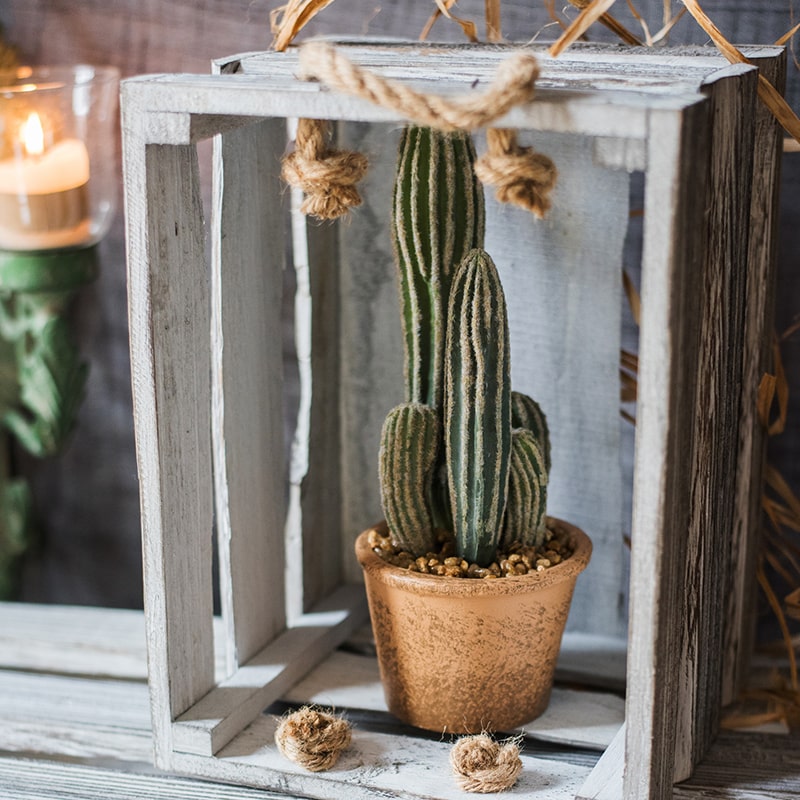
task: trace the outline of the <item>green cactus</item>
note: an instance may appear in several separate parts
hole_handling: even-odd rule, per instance
[[[546,537],[545,512],[548,472],[540,443],[530,430],[523,428],[517,428],[512,431],[511,459],[506,511],[501,546],[507,548],[515,542],[528,546],[540,546]]]
[[[512,408],[512,428],[524,428],[530,431],[538,441],[544,456],[547,473],[551,468],[551,447],[547,422],[545,415],[537,402],[525,394],[518,392],[512,392],[511,396]]]
[[[430,128],[408,127],[401,139],[394,195],[393,226],[400,283],[401,313],[404,334],[407,399],[441,409],[445,323],[444,318],[454,272],[468,251],[483,245],[484,227],[484,206],[482,189],[473,171],[475,152],[470,136],[462,132],[443,133]]]
[[[511,445],[511,416],[509,338],[504,295],[494,263],[484,250],[473,250],[464,260],[453,281],[449,305],[445,363],[445,441],[447,466],[457,552],[470,562],[487,563],[492,560],[499,541],[505,508]]]
[[[436,461],[439,437],[439,420],[433,409],[422,404],[408,403],[396,407],[390,411],[383,425],[379,458],[379,469],[381,481],[381,501],[393,542],[402,549],[415,554],[421,554],[435,549],[435,535],[430,506],[430,496],[432,485],[432,474]]]
[[[492,260],[483,249],[484,211],[482,192],[474,174],[475,151],[466,133],[443,133],[411,126],[402,135],[394,194],[393,221],[405,351],[406,403],[392,410],[384,423],[380,455],[381,499],[394,543],[418,556],[434,548],[439,527],[454,533],[457,556],[485,567],[493,561],[499,544],[540,542],[544,534],[544,509],[550,448],[545,417],[533,399],[510,390],[509,341],[506,306],[500,280]]]

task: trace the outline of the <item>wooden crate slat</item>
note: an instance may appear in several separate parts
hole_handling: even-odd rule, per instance
[[[754,568],[760,531],[762,474],[765,454],[766,434],[757,417],[757,393],[762,376],[772,370],[772,338],[776,273],[779,180],[783,135],[783,130],[766,107],[758,102],[755,112],[756,116],[753,151],[753,173],[744,332],[742,392],[740,415],[734,534],[731,540],[731,579],[726,595],[725,653],[723,659],[723,705],[732,702],[743,686],[755,637],[756,609]],[[786,53],[780,56],[770,55],[751,59],[767,79],[783,93],[786,75]]]
[[[318,664],[359,625],[367,619],[362,587],[344,586],[335,591],[312,611],[298,619],[293,626],[280,635],[228,678],[221,682],[172,724],[175,751],[212,756],[256,718],[267,705],[278,699],[294,684]]]
[[[403,121],[401,116],[363,100],[323,90],[315,83],[302,84],[292,80],[270,79],[267,92],[264,76],[238,75],[220,76],[183,76],[171,75],[128,79],[125,96],[162,119],[162,115],[174,115],[176,122],[183,122],[183,115],[273,117],[303,117],[357,121],[398,123]],[[542,89],[535,103],[514,109],[496,122],[501,126],[601,136],[642,139],[646,136],[647,109],[655,106],[670,110],[677,110],[695,101],[695,94],[690,92],[654,98],[631,92],[610,91],[585,93]],[[191,128],[181,126],[177,131],[170,127],[162,133],[166,141],[191,141]],[[210,135],[215,128],[203,129],[202,136]],[[416,87],[424,90],[438,87],[427,84]],[[615,114],[608,115],[609,105],[615,106]]]
[[[213,443],[215,458],[216,518],[219,548],[222,611],[228,627],[229,663],[233,669],[248,661],[285,627],[284,586],[284,437],[281,310],[284,257],[284,214],[277,156],[286,146],[285,127],[281,120],[265,120],[232,130],[220,136],[215,149],[212,267],[213,349]]]
[[[676,736],[675,781],[688,777],[718,731],[721,702],[724,623],[719,619],[719,609],[724,608],[730,570],[730,542],[734,521],[738,434],[741,396],[742,354],[752,171],[753,129],[757,79],[756,72],[743,65],[741,75],[719,80],[710,85],[712,138],[709,165],[709,199],[703,221],[706,252],[702,272],[700,320],[700,342],[695,401],[695,424],[692,439],[693,456],[687,465],[692,471],[691,510],[685,556],[683,634],[679,689],[674,701],[679,715]]]
[[[528,131],[519,134],[520,144],[535,147],[559,164],[559,180],[552,197],[553,207],[547,219],[539,222],[529,212],[497,202],[490,187],[487,191],[486,248],[496,263],[505,289],[509,320],[512,388],[536,399],[547,417],[552,444],[553,462],[547,489],[547,513],[583,528],[593,542],[592,561],[577,582],[567,625],[569,631],[594,632],[624,638],[627,632],[626,598],[628,579],[622,530],[622,473],[620,465],[619,370],[623,252],[629,217],[629,174],[595,165],[591,139]],[[598,597],[615,598],[615,602],[598,602]]]
[[[624,723],[620,728],[611,744],[605,751],[585,782],[577,793],[575,800],[619,800],[623,795],[623,777],[625,766],[625,753],[626,727]]]
[[[705,206],[709,137],[707,104],[699,103],[678,115],[651,111],[645,198],[645,233],[642,271],[640,348],[631,568],[624,800],[664,800],[671,790],[675,747],[677,676],[683,623],[676,609],[683,608],[683,576],[689,515],[690,477],[688,469],[678,469],[691,455],[697,352],[699,348],[699,289],[704,252],[702,227],[697,224]]]
[[[340,395],[341,391],[341,355],[334,343],[338,342],[342,311],[338,251],[339,230],[337,226],[316,224],[299,213],[299,201],[293,211],[293,224],[304,244],[304,288],[310,307],[295,316],[297,326],[307,326],[305,334],[311,351],[304,354],[308,371],[304,390],[308,392],[307,440],[300,445],[305,447],[306,469],[298,484],[302,516],[300,559],[303,571],[302,610],[307,611],[333,590],[343,579],[343,554],[340,548],[342,533],[342,476]],[[294,191],[293,197],[300,201],[299,193]]]
[[[210,432],[210,364],[208,291],[203,235],[203,218],[195,147],[150,145],[132,132],[148,121],[138,108],[129,106],[126,118],[133,130],[126,143],[126,211],[129,234],[129,302],[134,410],[137,420],[137,452],[141,490],[145,580],[152,589],[145,597],[154,727],[158,732],[157,760],[166,765],[171,747],[169,733],[170,721],[188,708],[214,685],[213,612],[211,579],[212,543],[212,492]]]

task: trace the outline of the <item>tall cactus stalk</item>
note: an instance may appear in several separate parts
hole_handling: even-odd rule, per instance
[[[504,295],[494,263],[484,250],[474,250],[466,257],[453,281],[449,306],[445,361],[446,384],[445,427],[446,454],[456,549],[468,561],[487,563],[492,560],[500,537],[505,508],[511,446],[511,418],[509,338]]]
[[[462,132],[443,133],[430,128],[409,127],[404,132],[401,140],[394,195],[393,224],[399,276],[406,361],[407,400],[441,408],[445,325],[444,318],[454,272],[469,251],[484,244],[484,206],[482,190],[473,171],[475,152],[469,135]]]
[[[505,300],[496,267],[483,248],[484,212],[482,192],[474,174],[475,151],[468,134],[442,132],[412,126],[402,134],[394,194],[393,220],[405,353],[406,403],[390,411],[382,432],[380,459],[381,499],[394,545],[419,556],[433,549],[439,527],[452,532],[458,557],[485,567],[493,561],[499,544],[540,542],[544,534],[544,505],[549,464],[549,445],[546,420],[535,400],[510,390],[509,338]]]

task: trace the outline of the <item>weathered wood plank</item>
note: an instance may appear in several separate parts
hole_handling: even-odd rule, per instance
[[[451,742],[434,739],[399,736],[358,728],[354,731],[352,745],[342,755],[334,770],[324,773],[311,774],[280,756],[274,744],[274,733],[278,718],[266,715],[260,717],[220,753],[211,766],[207,760],[184,754],[176,755],[176,767],[202,776],[205,770],[213,769],[218,779],[268,788],[280,785],[282,791],[291,796],[329,798],[343,796],[367,800],[377,796],[422,799],[455,800],[464,796],[450,777],[449,756]],[[523,770],[512,796],[523,796],[532,800],[572,800],[590,767],[523,754]]]
[[[723,638],[725,623],[720,619],[730,574],[730,541],[734,523],[737,443],[741,405],[742,353],[752,170],[752,155],[757,76],[754,70],[743,65],[741,73],[708,84],[711,101],[711,149],[709,163],[708,200],[703,218],[706,253],[702,270],[701,301],[699,324],[701,346],[697,366],[694,432],[692,438],[693,455],[687,465],[692,472],[691,507],[684,570],[684,623],[679,686],[675,704],[678,712],[675,761],[675,781],[688,777],[717,732],[722,698]]]
[[[342,316],[341,269],[338,246],[340,227],[315,223],[299,213],[299,206],[294,211],[293,225],[298,226],[295,241],[295,257],[302,252],[306,256],[294,264],[298,277],[298,294],[295,319],[298,332],[303,327],[304,349],[302,357],[298,337],[298,359],[302,358],[301,373],[305,378],[301,403],[307,414],[307,430],[305,474],[298,480],[302,517],[303,611],[307,611],[332,591],[343,580],[343,561],[352,553],[341,549],[342,501],[342,455],[340,350],[331,344],[338,342]]]
[[[623,536],[619,409],[619,359],[621,328],[621,280],[624,244],[628,223],[629,175],[595,165],[592,139],[535,132],[520,132],[519,141],[553,158],[560,173],[548,219],[540,221],[524,210],[499,203],[490,188],[486,192],[486,248],[496,264],[504,285],[509,319],[512,387],[536,399],[547,417],[552,444],[553,460],[547,492],[548,513],[583,528],[593,541],[592,564],[577,582],[566,629],[624,638],[627,631],[626,597],[628,584]]]
[[[130,103],[125,110],[126,215],[129,234],[128,267],[133,392],[141,495],[145,580],[150,589],[145,598],[151,695],[159,764],[169,763],[171,722],[211,688],[214,682],[212,570],[212,479],[211,475],[208,294],[203,235],[203,221],[196,152],[192,146],[146,145],[139,132],[146,119],[141,109]]]
[[[670,795],[673,778],[676,719],[675,703],[682,632],[683,578],[689,515],[690,473],[680,467],[690,455],[695,406],[696,363],[699,344],[699,283],[704,255],[701,226],[696,224],[704,209],[708,147],[708,104],[699,102],[679,115],[651,111],[647,158],[644,241],[641,300],[642,307],[632,539],[624,800],[662,800]]]
[[[796,734],[789,736],[723,732],[711,747],[703,761],[699,763],[691,778],[675,787],[672,797],[676,800],[689,800],[702,797],[712,800],[796,800],[800,783],[800,739]]]
[[[625,751],[626,729],[623,724],[579,791],[575,800],[619,800],[623,795],[623,778],[625,763]]]
[[[0,763],[0,789],[7,800],[43,800],[47,798],[91,800],[164,800],[168,798],[184,800],[206,800],[211,795],[216,800],[285,800],[285,796],[273,792],[214,784],[213,786],[195,780],[133,773],[74,764],[52,763],[46,761],[16,758],[1,758]]]
[[[781,158],[783,131],[766,107],[758,102],[755,112],[755,130],[752,154],[752,190],[744,331],[742,390],[739,423],[739,436],[734,529],[731,541],[731,579],[725,594],[726,604],[725,652],[723,658],[723,705],[732,702],[743,686],[754,641],[756,623],[755,572],[761,515],[762,476],[766,445],[766,434],[757,417],[757,392],[762,376],[771,370],[777,251],[777,240]],[[757,58],[753,61],[765,77],[781,92],[785,86],[786,62],[785,55]]]
[[[4,669],[18,669],[90,676],[124,678],[130,680],[144,681],[147,677],[144,616],[141,611],[70,606],[48,606],[20,603],[1,603],[0,608],[0,666]]]
[[[278,699],[295,683],[318,664],[358,626],[364,623],[367,612],[362,587],[347,586],[339,589],[310,612],[296,620],[294,626],[280,635],[228,678],[217,685],[172,724],[175,751],[212,756],[254,720],[266,706]]]
[[[222,610],[228,629],[229,664],[232,670],[247,662],[285,628],[284,569],[285,480],[281,310],[284,258],[284,212],[279,174],[279,156],[286,144],[285,126],[281,120],[268,120],[241,127],[220,136],[215,144],[212,225],[212,397],[213,401],[212,436],[215,460],[216,520],[218,538]]]
[[[70,676],[48,675],[2,670],[0,674],[0,750],[63,756],[80,759],[111,758],[123,761],[151,762],[153,748],[147,686],[139,682],[92,679]]]

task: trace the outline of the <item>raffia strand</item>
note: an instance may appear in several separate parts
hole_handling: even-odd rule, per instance
[[[495,128],[487,130],[487,153],[476,162],[475,172],[481,182],[495,187],[497,200],[517,205],[531,212],[539,218],[544,217],[551,206],[550,194],[557,182],[557,170],[552,160],[544,154],[536,152],[533,148],[520,146],[517,139],[517,130]]]
[[[368,164],[367,157],[360,153],[333,149],[329,146],[330,126],[326,121],[301,118],[298,123],[294,151],[283,158],[282,177],[290,185],[302,189],[306,195],[301,207],[301,212],[324,220],[331,220],[343,216],[352,208],[360,205],[362,200],[356,184],[366,175]]]

